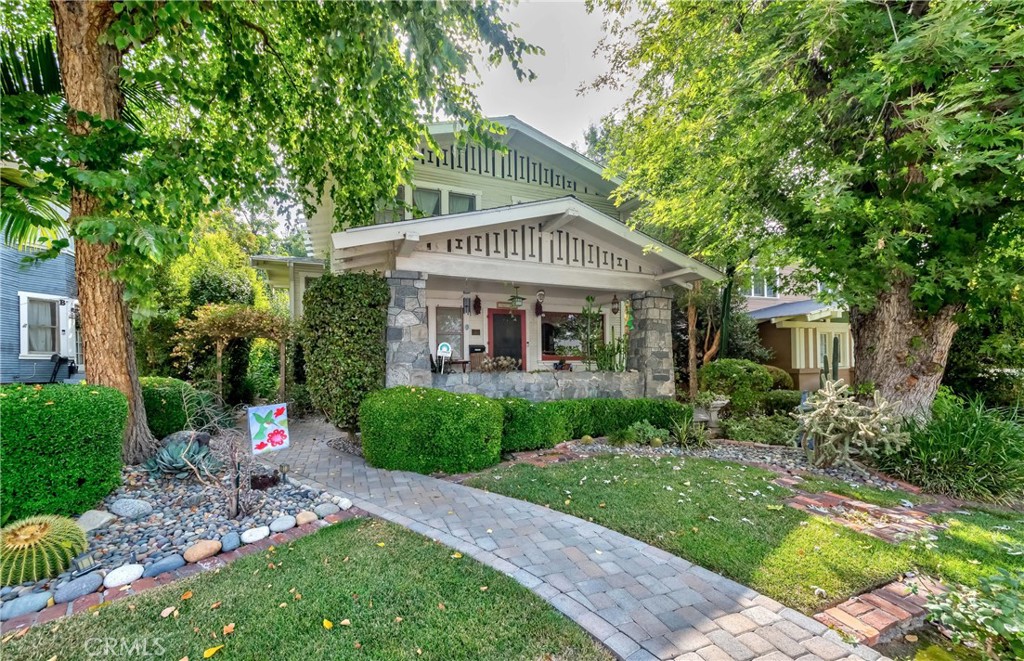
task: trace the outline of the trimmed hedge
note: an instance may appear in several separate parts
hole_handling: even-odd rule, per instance
[[[793,445],[799,425],[795,419],[787,415],[777,414],[776,415],[745,417],[734,417],[721,420],[723,432],[727,438],[736,441],[754,442],[775,445]]]
[[[794,412],[800,404],[802,395],[801,391],[795,390],[773,390],[761,395],[759,399],[760,407],[766,415],[773,415],[777,413],[786,414]]]
[[[664,399],[608,399],[593,398],[589,399],[561,400],[546,403],[551,407],[564,419],[569,438],[580,438],[585,435],[596,436],[604,436],[629,427],[634,423],[646,420],[658,428],[671,428],[672,422],[684,416],[688,406],[674,400]]]
[[[703,365],[699,370],[699,389],[727,395],[730,399],[730,409],[737,413],[751,412],[756,408],[760,394],[769,391],[772,386],[772,377],[765,367],[748,360],[738,359],[720,359]]]
[[[792,390],[794,387],[794,383],[790,374],[783,369],[772,365],[762,365],[768,372],[772,380],[771,390]]]
[[[94,506],[121,483],[122,446],[128,411],[127,399],[116,389],[97,386],[60,384],[41,386],[0,386],[0,414],[3,430],[0,446],[0,473],[2,477],[2,518],[4,522],[29,516],[47,514],[74,516]]]
[[[307,389],[313,406],[324,412],[331,422],[342,428],[352,430],[358,425],[360,403],[367,394],[385,386],[386,325],[391,291],[386,280],[378,273],[345,272],[340,274],[323,274],[305,291],[303,327],[301,341],[304,352]]]
[[[554,402],[535,403],[519,398],[505,398],[497,401],[503,406],[504,420],[501,444],[502,452],[512,452],[549,448],[569,438],[566,423]]]
[[[393,470],[406,470],[427,474],[435,472],[457,473],[481,469],[497,463],[500,459],[504,410],[497,401],[478,395],[456,394],[430,388],[400,386],[377,391],[366,396],[358,410],[364,456],[372,466]]]

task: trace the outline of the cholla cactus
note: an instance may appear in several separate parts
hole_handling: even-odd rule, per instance
[[[808,399],[808,410],[793,415],[801,424],[810,463],[816,467],[847,466],[859,471],[863,470],[853,461],[854,457],[869,458],[890,454],[899,450],[907,441],[907,435],[899,429],[899,421],[892,412],[892,406],[876,390],[872,404],[864,404],[856,400],[849,392],[849,386],[839,381],[829,381]]]

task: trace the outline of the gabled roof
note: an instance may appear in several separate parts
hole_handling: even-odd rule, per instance
[[[600,212],[572,196],[549,199],[470,212],[347,229],[332,235],[334,249],[343,251],[375,245],[422,241],[432,236],[480,230],[486,227],[531,221],[548,221],[562,228],[570,223],[586,223],[586,229],[595,235],[632,246],[635,251],[660,267],[660,275],[676,279],[691,280],[703,279],[718,280],[723,277],[719,271],[637,230],[633,230],[621,222]]]
[[[605,176],[603,166],[512,115],[487,118],[488,120],[506,128],[506,134],[498,138],[509,147],[520,146],[527,142],[550,163],[576,176],[583,176],[589,179],[603,181],[610,189],[622,184],[621,179]],[[454,134],[459,127],[453,122],[440,122],[428,126],[429,133],[436,138]]]
[[[830,310],[840,311],[840,307],[833,304],[826,304],[813,299],[783,303],[748,312],[749,316],[758,321],[788,317],[811,315]]]

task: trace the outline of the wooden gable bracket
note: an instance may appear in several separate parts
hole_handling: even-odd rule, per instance
[[[692,267],[683,268],[671,271],[655,276],[655,279],[661,282],[674,282],[678,280],[685,281],[683,276],[694,274],[696,273],[696,269]]]
[[[553,232],[566,226],[578,217],[578,212],[574,209],[568,209],[566,212],[552,218],[542,223],[541,230],[544,232]]]
[[[396,241],[396,251],[399,257],[409,257],[419,244],[420,236],[417,232],[407,232],[402,239]]]

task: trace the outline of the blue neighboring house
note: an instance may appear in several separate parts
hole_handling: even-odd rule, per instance
[[[57,258],[27,265],[22,261],[31,251],[0,244],[0,383],[46,383],[54,379],[58,382],[82,380],[84,373],[75,272],[75,257],[73,249],[65,250]],[[69,360],[62,361],[54,378],[54,353]],[[69,375],[71,361],[77,366],[77,374]]]

